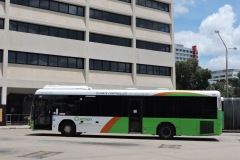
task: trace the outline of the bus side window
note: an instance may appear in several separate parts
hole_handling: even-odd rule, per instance
[[[61,115],[65,115],[66,98],[66,96],[54,96],[54,98],[52,104],[53,112],[58,115],[58,114]]]
[[[156,117],[172,118],[176,118],[177,116],[177,111],[176,98],[174,97],[157,97],[155,108],[155,113]]]
[[[211,119],[216,119],[217,117],[217,106],[216,108],[217,104],[217,100],[216,97],[206,97],[203,102],[204,102],[202,109],[202,118]]]
[[[80,97],[78,96],[68,96],[68,99],[66,101],[66,115],[77,115],[80,113],[78,113],[80,102]]]

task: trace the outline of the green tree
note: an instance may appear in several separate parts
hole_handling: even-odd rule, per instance
[[[233,97],[240,97],[240,71],[238,74],[238,78],[234,78],[234,79],[230,81],[230,85],[232,86],[233,90]]]
[[[204,69],[199,66],[198,64],[198,60],[191,58],[186,61],[176,62],[176,88],[182,90],[205,90],[209,85],[208,79],[212,78],[211,77],[211,73],[208,69]]]
[[[221,94],[221,96],[226,97],[226,95],[225,82],[216,82],[218,83],[214,83],[210,85],[207,89],[208,90],[218,90]]]
[[[227,97],[226,92],[226,83],[222,81],[215,83],[210,85],[207,89],[208,90],[216,90],[220,92],[222,97]],[[229,97],[233,97],[235,96],[234,93],[234,86],[233,88],[230,84],[228,87],[228,95]]]
[[[240,97],[240,71],[238,74],[238,78],[231,79],[229,80],[228,89],[228,97]],[[207,89],[210,90],[216,90],[220,91],[222,97],[227,97],[226,92],[226,83],[225,81],[221,81],[210,85]]]

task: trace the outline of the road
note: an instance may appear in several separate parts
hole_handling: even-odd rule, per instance
[[[213,160],[240,159],[240,155],[239,151],[240,147],[240,133],[224,133],[220,136],[206,137],[177,137],[172,140],[159,140],[157,136],[133,135],[93,134],[85,134],[75,137],[62,137],[60,134],[47,131],[32,131],[29,129],[0,129],[0,160],[29,160],[33,159],[66,160],[146,160],[204,160],[202,159]]]

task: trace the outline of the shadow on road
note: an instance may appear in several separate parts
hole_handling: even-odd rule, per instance
[[[77,138],[106,138],[111,139],[109,138],[116,139],[131,139],[148,140],[163,140],[158,138],[160,137],[156,136],[152,136],[138,135],[104,135],[99,135],[81,134],[83,135],[78,135],[74,137]],[[204,141],[215,142],[219,142],[219,140],[215,138],[207,137],[175,137],[170,141]],[[61,134],[49,133],[34,133],[32,134],[28,134],[25,136],[35,136],[52,137],[62,137],[62,135]]]

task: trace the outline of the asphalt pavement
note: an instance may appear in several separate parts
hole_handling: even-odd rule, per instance
[[[31,127],[28,125],[8,125],[4,126],[0,126],[0,129],[28,129]]]
[[[166,160],[213,160],[240,159],[239,149],[240,143],[240,133],[224,133],[220,136],[201,136],[196,137],[188,136],[176,137],[172,140],[160,140],[158,136],[133,134],[84,134],[74,137],[64,137],[59,133],[55,133],[51,131],[33,131],[30,129],[22,129],[29,126],[5,126],[0,128],[0,160],[35,160],[39,159],[54,160],[114,160],[120,160],[124,159],[131,160],[157,160],[161,159]]]

